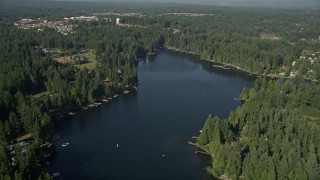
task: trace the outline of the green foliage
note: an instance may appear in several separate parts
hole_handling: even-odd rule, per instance
[[[218,118],[214,118],[217,122],[213,123],[211,116],[207,120],[198,141],[199,145],[213,154],[213,167],[207,170],[215,176],[227,175],[232,179],[237,179],[241,177],[245,179],[316,179],[319,175],[319,170],[320,164],[318,160],[320,156],[319,152],[320,142],[318,136],[320,128],[319,123],[315,124],[308,117],[316,115],[320,109],[317,103],[311,103],[313,98],[319,99],[320,95],[320,85],[312,83],[303,83],[286,81],[281,85],[279,81],[275,81],[263,79],[258,79],[256,83],[255,88],[243,90],[243,94],[247,93],[246,98],[246,102],[234,112],[232,112],[228,122],[223,129],[221,125],[225,123]],[[216,142],[217,132],[221,140],[220,144]],[[224,140],[230,134],[231,138]],[[312,111],[307,111],[303,109],[312,109]],[[316,114],[308,114],[315,111]]]
[[[233,9],[232,11],[215,9],[214,16],[188,17],[179,17],[164,16],[165,21],[171,20],[170,27],[182,30],[182,33],[172,33],[165,37],[165,45],[186,52],[191,52],[200,56],[201,58],[220,63],[231,64],[249,72],[258,74],[271,75],[290,76],[290,72],[296,72],[305,78],[313,80],[319,80],[320,55],[319,54],[320,41],[318,37],[320,33],[318,26],[320,26],[319,21],[315,20],[320,18],[319,11],[305,11],[301,10],[293,11],[273,10],[260,10],[245,9],[239,10]],[[278,34],[282,38],[278,39],[265,39],[258,37],[265,32],[274,33]],[[316,18],[306,18],[312,16]]]
[[[45,161],[43,157],[46,152],[40,145],[52,142],[53,121],[49,115],[67,108],[85,105],[107,97],[136,83],[138,79],[135,62],[149,53],[154,53],[164,46],[171,47],[198,55],[204,59],[235,65],[247,71],[265,75],[285,72],[285,76],[289,76],[290,72],[297,71],[298,77],[293,84],[285,81],[283,85],[262,79],[256,82],[254,89],[244,89],[242,95],[246,103],[231,114],[229,121],[209,116],[198,141],[198,145],[208,150],[215,158],[213,167],[208,168],[208,172],[217,176],[226,174],[235,180],[241,176],[250,179],[313,179],[319,176],[319,141],[316,135],[318,131],[318,116],[320,105],[319,87],[311,83],[307,87],[301,78],[320,80],[320,61],[316,59],[313,63],[307,59],[319,50],[319,10],[297,11],[232,9],[192,6],[148,9],[143,11],[147,16],[122,17],[124,22],[139,26],[127,27],[116,26],[113,22],[103,20],[95,21],[75,21],[71,23],[74,27],[74,33],[67,36],[45,27],[43,31],[18,29],[13,25],[16,20],[23,18],[40,18],[56,20],[65,17],[80,15],[86,12],[113,10],[116,5],[99,6],[79,3],[76,7],[74,3],[37,2],[37,7],[21,0],[21,4],[14,2],[0,6],[0,65],[0,179],[51,179],[48,174],[44,174],[41,169]],[[52,60],[53,56],[41,48],[52,49],[63,52],[67,56],[90,50],[96,57],[97,67],[89,70],[76,68],[73,64],[61,64]],[[15,144],[17,138],[29,133],[33,135],[27,149]],[[203,16],[174,16],[163,12],[183,12],[188,11],[214,14]],[[282,37],[277,40],[260,39],[260,34]],[[10,154],[8,145],[12,145],[16,153]],[[303,53],[308,56],[306,60],[299,58]],[[180,33],[172,33],[172,29],[180,29]]]

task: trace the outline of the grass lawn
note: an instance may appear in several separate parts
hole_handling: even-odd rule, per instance
[[[62,64],[67,63],[74,63],[74,60],[70,57],[72,56],[61,56],[63,57],[53,58],[53,59],[58,62],[60,63],[64,63]]]
[[[266,40],[278,40],[282,38],[278,36],[274,33],[270,33],[262,32],[260,34],[260,38]]]
[[[60,54],[65,52],[61,49],[59,48],[58,48],[53,48],[52,50],[56,53]]]
[[[46,91],[42,92],[41,92],[37,94],[32,95],[33,98],[38,99],[42,97],[43,95],[47,95],[50,93]]]
[[[57,57],[53,58],[53,60],[63,64],[66,63],[70,63],[75,64],[75,56],[80,55],[86,57],[89,62],[82,64],[76,64],[75,66],[81,69],[83,69],[85,68],[90,70],[95,69],[97,65],[96,56],[94,50],[89,50],[88,52],[81,54],[75,54],[71,56],[65,56]],[[56,48],[54,49],[55,53],[59,54],[64,53],[64,51],[58,48]]]
[[[30,134],[27,134],[18,138],[17,137],[17,142],[20,142],[28,139],[32,137],[32,134],[28,133]]]
[[[78,65],[75,66],[79,68],[82,69],[86,68],[90,70],[95,69],[97,65],[96,56],[93,50],[91,50],[88,52],[83,54],[88,60],[89,62],[84,64]]]

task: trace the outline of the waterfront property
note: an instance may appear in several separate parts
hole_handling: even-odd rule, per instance
[[[195,57],[167,50],[162,50],[152,59],[147,59],[140,61],[137,67],[139,75],[139,90],[128,94],[119,94],[117,98],[98,107],[78,112],[71,120],[65,121],[57,127],[57,133],[61,136],[61,140],[57,142],[57,155],[49,169],[50,173],[59,172],[62,179],[74,179],[85,178],[104,179],[108,177],[118,179],[152,179],[156,178],[163,179],[194,179],[207,180],[212,179],[203,168],[210,164],[210,157],[187,143],[189,140],[195,141],[197,137],[191,138],[198,135],[208,114],[216,114],[222,117],[227,117],[230,111],[235,109],[242,103],[233,98],[239,96],[243,88],[253,86],[254,77],[240,71],[232,69],[228,70],[213,67],[211,62],[200,61]],[[61,147],[61,142],[72,142],[72,146]]]

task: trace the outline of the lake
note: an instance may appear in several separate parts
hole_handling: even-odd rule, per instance
[[[140,62],[137,66],[139,81],[138,91],[122,95],[108,103],[95,108],[79,112],[72,118],[64,121],[57,126],[56,132],[62,139],[55,141],[57,151],[56,155],[48,169],[50,173],[59,172],[61,179],[194,179],[201,180],[214,179],[203,169],[211,163],[210,157],[200,154],[195,154],[196,148],[186,143],[194,136],[198,136],[200,130],[209,114],[216,115],[222,118],[227,118],[230,112],[240,105],[240,101],[235,101],[233,97],[238,97],[244,87],[252,87],[256,78],[246,73],[233,69],[229,70],[213,67],[211,63],[204,61],[200,61],[198,57],[167,50],[162,50],[156,55]],[[61,143],[71,143],[67,146],[62,148]]]

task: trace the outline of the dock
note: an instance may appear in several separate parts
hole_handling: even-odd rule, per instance
[[[195,143],[191,142],[193,141],[188,141],[188,144],[191,145],[195,146]]]
[[[244,101],[244,99],[240,97],[235,97],[234,100],[240,101]]]
[[[213,65],[211,66],[216,67],[228,70],[229,69],[231,69],[225,66],[217,65]]]
[[[195,153],[198,154],[198,153],[202,154],[211,155],[210,153],[203,151],[199,150],[196,150]],[[192,145],[197,147],[196,144],[191,141],[188,141],[188,144],[191,145]],[[200,148],[196,148],[198,149]]]
[[[198,153],[209,155],[211,154],[204,151],[195,151],[196,155]]]

